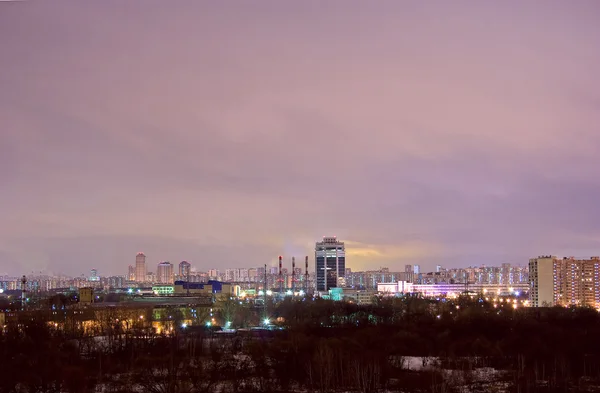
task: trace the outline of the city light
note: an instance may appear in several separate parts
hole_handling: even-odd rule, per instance
[[[182,323],[181,327],[185,329],[187,326],[187,324],[186,323]]]
[[[265,325],[269,325],[270,321],[269,318],[265,318],[263,321],[264,326]]]
[[[266,292],[267,296],[270,296],[274,293],[270,290],[267,290]]]

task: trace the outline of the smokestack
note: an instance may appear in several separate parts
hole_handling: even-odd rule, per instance
[[[282,265],[282,256],[279,256],[279,289],[280,295],[283,291],[283,284]]]
[[[309,286],[309,282],[308,263],[308,256],[306,256],[305,259],[305,292],[308,293]]]
[[[295,272],[295,257],[292,257],[292,284],[291,282],[292,295],[294,294],[295,290],[295,279],[296,281]]]
[[[25,310],[26,306],[27,299],[26,296],[26,287],[27,279],[25,275],[23,275],[21,281],[21,306],[22,310]]]
[[[267,266],[268,265],[264,264],[264,278],[263,297],[263,304],[264,318],[266,318],[267,314]]]

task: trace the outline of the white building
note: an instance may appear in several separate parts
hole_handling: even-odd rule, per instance
[[[413,292],[413,283],[405,281],[399,281],[395,283],[377,283],[377,292],[384,294],[388,294],[409,293]]]
[[[554,256],[539,256],[541,257],[529,259],[529,270],[530,290],[529,295],[530,305],[533,307],[550,307],[555,305],[554,292],[554,261],[558,258]]]

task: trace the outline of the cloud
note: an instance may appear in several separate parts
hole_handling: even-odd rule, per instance
[[[596,69],[600,68],[597,4],[581,2],[575,7],[549,1],[544,7],[512,4],[429,4],[299,3],[264,2],[260,9],[227,2],[211,5],[189,4],[174,8],[161,2],[125,3],[110,1],[86,5],[25,4],[8,7],[0,15],[1,76],[0,115],[4,124],[0,131],[1,269],[12,273],[41,268],[80,272],[95,266],[121,274],[142,245],[155,259],[191,259],[199,269],[272,263],[278,254],[312,255],[311,247],[323,235],[335,234],[348,243],[349,266],[398,268],[413,260],[427,268],[501,262],[522,263],[539,252],[584,254],[599,248],[594,196],[598,190],[596,162],[600,138]]]

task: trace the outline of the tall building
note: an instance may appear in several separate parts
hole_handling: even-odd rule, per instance
[[[171,284],[174,282],[173,277],[173,265],[169,262],[164,261],[159,263],[157,267],[156,278],[157,282],[161,284]]]
[[[555,305],[554,290],[554,263],[557,259],[557,257],[547,255],[549,256],[541,256],[529,260],[529,268],[530,290],[529,295],[530,305],[533,307],[550,307]]]
[[[413,267],[414,270],[413,271],[416,276],[418,276],[420,273],[420,265],[416,264]]]
[[[414,270],[412,265],[405,265],[405,269],[404,274],[400,277],[402,277],[402,281],[411,282],[411,283],[414,282]]]
[[[586,306],[596,308],[600,305],[600,281],[599,277],[600,267],[600,257],[592,257],[589,259],[576,259],[572,257],[560,259],[554,259],[553,264],[554,288],[554,301],[556,305],[567,306]]]
[[[146,256],[141,252],[140,252],[136,255],[135,274],[135,281],[138,282],[145,282],[146,280]]]
[[[128,268],[127,280],[130,281],[135,281],[136,275],[136,270],[135,266],[129,265]]]
[[[91,269],[89,280],[90,281],[100,281],[100,278],[97,273],[97,269]]]
[[[183,277],[187,277],[190,275],[191,271],[191,265],[190,263],[186,261],[183,261],[179,263],[179,273],[178,275],[183,278]]]
[[[338,241],[336,237],[324,237],[322,241],[315,244],[315,263],[316,285],[317,291],[328,291],[329,289],[338,287],[338,282],[345,277],[345,247],[343,242]]]

